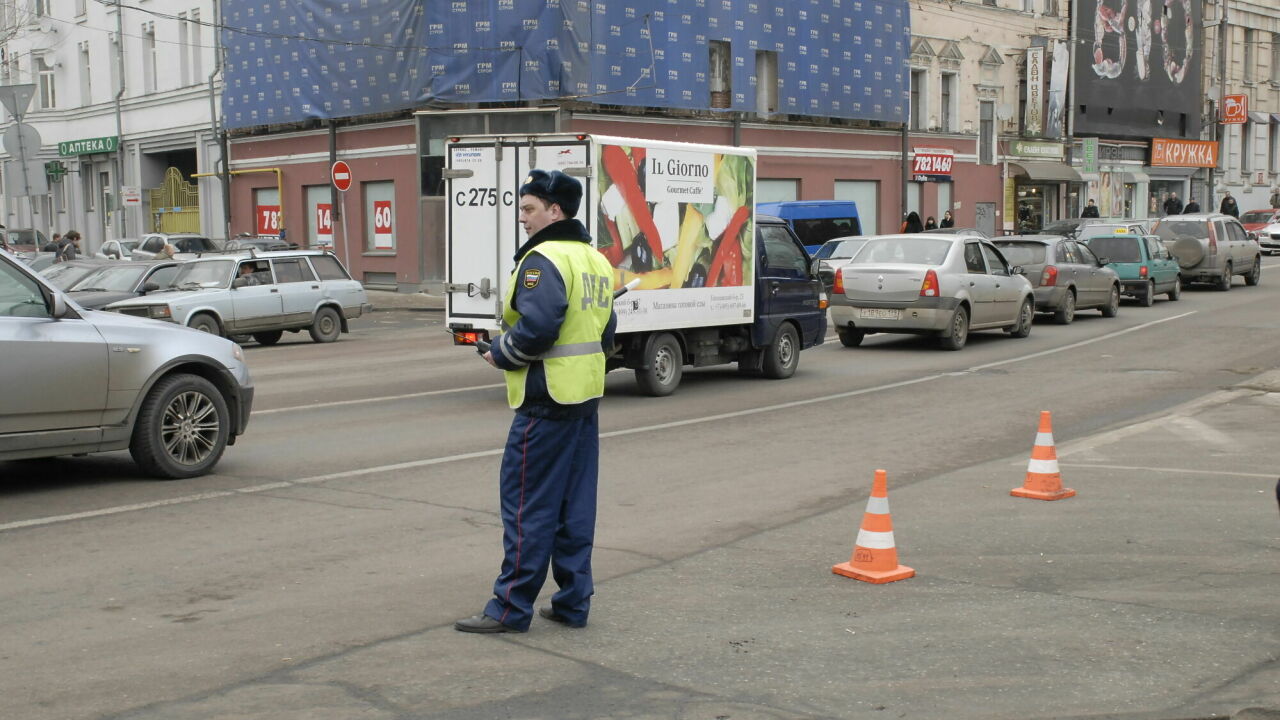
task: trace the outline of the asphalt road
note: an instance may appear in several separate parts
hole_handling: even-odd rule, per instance
[[[139,478],[126,453],[0,465],[0,716],[26,720],[76,718],[885,718],[1212,717],[1250,706],[1280,706],[1280,528],[1273,493],[1280,451],[1274,442],[1280,395],[1280,281],[1223,293],[1196,289],[1147,309],[1127,303],[1115,320],[1088,311],[1066,328],[1041,319],[1027,340],[977,332],[961,353],[942,352],[918,337],[872,336],[852,351],[833,342],[803,354],[798,375],[785,382],[740,377],[732,368],[689,369],[675,397],[643,398],[627,372],[611,373],[602,414],[602,459],[595,602],[589,627],[572,631],[536,619],[530,634],[483,637],[455,633],[450,623],[482,608],[501,558],[495,473],[509,418],[499,374],[448,340],[439,312],[379,312],[331,346],[289,334],[277,347],[246,347],[258,390],[250,429],[209,477],[169,483]],[[887,469],[899,552],[918,577],[874,587],[832,575],[829,566],[848,559],[876,467]],[[1079,496],[1052,504],[1011,498],[1008,489],[1021,485],[1040,410],[1052,410],[1064,478]]]

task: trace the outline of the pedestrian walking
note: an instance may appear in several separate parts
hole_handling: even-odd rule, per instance
[[[1169,196],[1165,201],[1163,205],[1165,216],[1183,214],[1184,207],[1182,202],[1178,197],[1176,192],[1171,192]]]
[[[1099,211],[1093,199],[1089,199],[1086,206],[1081,213],[1081,218],[1100,218]]]
[[[1269,201],[1269,208],[1276,209],[1280,208],[1280,189],[1276,189],[1270,196]]]
[[[939,225],[940,228],[950,228],[954,227],[954,220],[951,210],[945,211],[942,219]]]
[[[598,402],[604,391],[606,348],[612,347],[616,317],[612,309],[613,267],[593,246],[586,228],[575,218],[584,193],[579,181],[559,171],[532,170],[519,191],[519,220],[528,238],[518,250],[503,307],[504,333],[495,339],[484,358],[505,373],[508,403],[515,411],[501,463],[500,490],[505,555],[490,599],[480,614],[456,621],[455,630],[473,633],[525,632],[531,624],[534,603],[550,569],[559,589],[538,613],[546,619],[576,628],[587,624],[593,587],[591,560],[594,538],[598,465]]]
[[[70,230],[62,237],[62,243],[58,252],[58,262],[64,262],[76,259],[80,250],[79,246],[80,234],[74,230]]]
[[[918,233],[923,231],[924,227],[919,215],[916,211],[912,211],[907,214],[900,228],[900,233]]]
[[[1237,202],[1231,194],[1227,192],[1220,205],[1220,213],[1233,216],[1238,218],[1239,214],[1239,210]]]

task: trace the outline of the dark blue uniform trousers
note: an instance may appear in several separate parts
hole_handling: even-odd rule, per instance
[[[494,589],[494,598],[488,602],[483,613],[509,627],[524,630],[530,626],[535,602],[546,576],[549,563],[559,589],[552,598],[552,608],[572,624],[585,624],[594,590],[590,566],[595,523],[598,465],[598,414],[583,418],[559,419],[536,418],[517,413],[511,426],[501,465],[500,487],[505,556]]]

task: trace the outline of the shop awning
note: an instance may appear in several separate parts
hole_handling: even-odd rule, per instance
[[[1032,180],[1055,182],[1081,182],[1082,180],[1078,172],[1070,166],[1060,163],[1021,161],[1008,163],[1016,175],[1024,176]]]
[[[1251,111],[1248,113],[1250,120],[1256,123],[1267,124],[1271,123],[1271,116],[1269,113],[1261,112],[1255,112]]]
[[[1158,167],[1157,167],[1147,167],[1146,171],[1152,179],[1185,179],[1190,177],[1197,173],[1201,168]]]
[[[1124,173],[1124,183],[1144,183],[1149,181],[1149,177],[1144,171],[1133,169],[1127,169]]]

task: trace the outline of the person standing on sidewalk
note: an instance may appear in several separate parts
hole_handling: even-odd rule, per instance
[[[574,628],[586,625],[593,588],[591,564],[595,524],[598,465],[598,402],[603,393],[607,349],[612,347],[616,317],[612,308],[613,267],[592,245],[587,229],[575,218],[584,192],[579,181],[559,171],[532,170],[519,191],[519,220],[529,238],[518,250],[503,307],[503,332],[483,356],[492,365],[505,371],[508,402],[515,412],[501,463],[500,492],[505,556],[491,597],[481,614],[456,621],[455,630],[472,633],[526,632],[531,622],[534,604],[550,567],[559,590],[539,612],[542,617]]]

